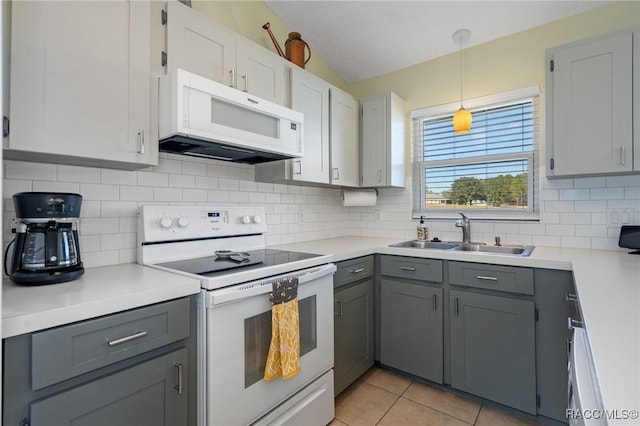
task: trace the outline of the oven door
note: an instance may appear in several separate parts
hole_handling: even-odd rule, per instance
[[[271,339],[271,306],[268,295],[273,281],[281,276],[212,291],[202,291],[199,321],[199,410],[199,423],[209,425],[239,425],[250,424],[280,405],[317,378],[333,368],[334,349],[333,342],[333,287],[332,278],[336,265],[329,264],[285,275],[299,277],[298,294],[300,329],[300,373],[285,381],[281,376],[272,381],[263,380],[264,370]],[[332,415],[324,424],[331,420]]]

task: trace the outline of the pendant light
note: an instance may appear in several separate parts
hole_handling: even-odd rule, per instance
[[[460,47],[460,55],[459,53],[460,61],[460,94],[461,108],[453,115],[453,127],[456,134],[465,134],[471,129],[472,121],[472,116],[470,112],[463,107],[463,66],[462,43],[470,39],[471,32],[467,29],[458,29],[452,36],[454,42],[458,43]]]

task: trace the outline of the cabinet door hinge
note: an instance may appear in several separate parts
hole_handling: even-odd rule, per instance
[[[551,60],[550,61],[550,72],[554,72],[555,64],[553,59]]]
[[[541,405],[541,398],[539,394],[536,394],[536,406],[539,408]]]
[[[3,136],[4,137],[8,137],[10,132],[10,120],[8,116],[3,116],[2,132]]]
[[[166,25],[167,23],[167,11],[163,9],[161,11],[161,23],[162,25]]]
[[[162,51],[161,54],[161,66],[164,67],[167,65],[167,53],[164,51]]]
[[[555,166],[555,162],[553,158],[551,158],[550,161],[550,169],[553,170]]]
[[[534,318],[536,322],[539,320],[539,312],[537,308],[535,308],[534,311]]]

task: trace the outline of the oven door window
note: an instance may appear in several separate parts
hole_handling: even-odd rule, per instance
[[[245,389],[263,379],[267,357],[271,340],[272,314],[270,310],[244,320],[244,353]],[[300,337],[300,353],[301,357],[317,348],[318,343],[317,328],[317,312],[316,295],[298,300],[299,309]]]

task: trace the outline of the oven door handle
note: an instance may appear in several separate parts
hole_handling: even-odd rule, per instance
[[[268,293],[272,290],[272,285],[275,281],[284,279],[288,277],[297,277],[299,281],[299,285],[315,280],[327,275],[331,275],[336,271],[336,267],[333,263],[305,270],[268,278],[269,279],[240,284],[221,289],[208,292],[210,296],[210,301],[212,305],[216,305]]]

